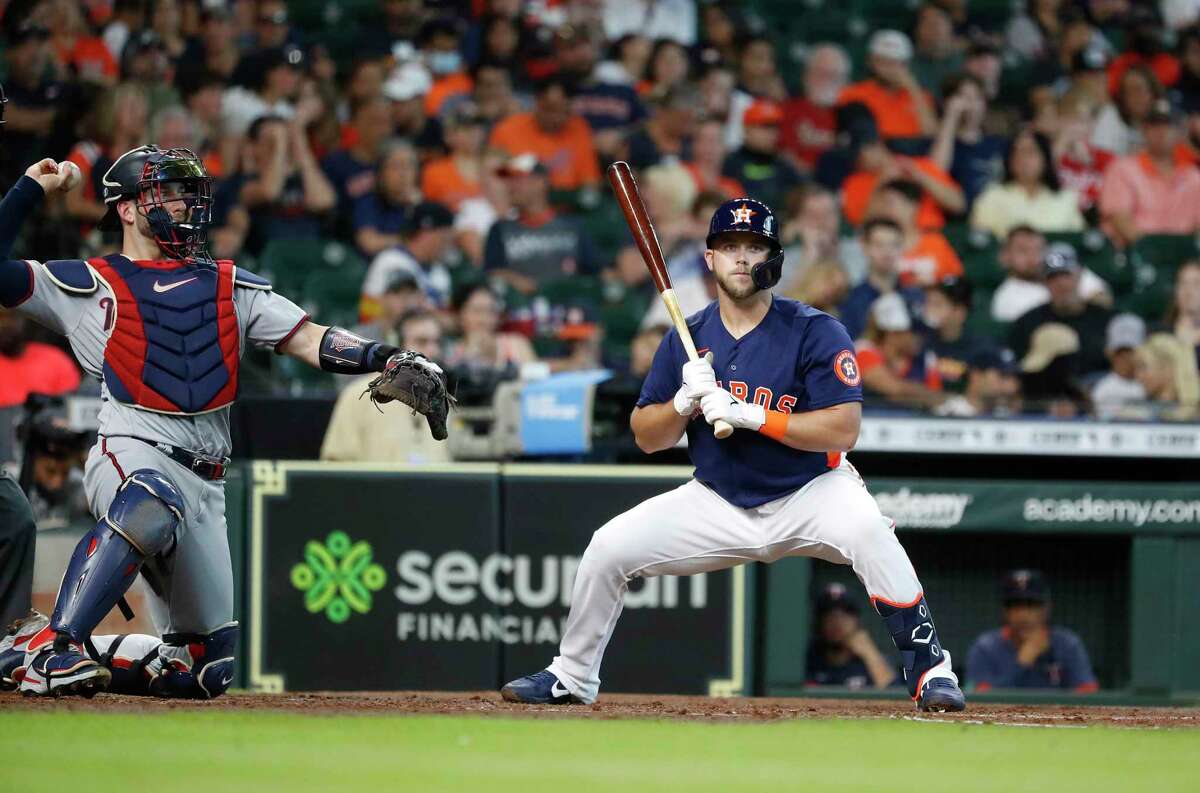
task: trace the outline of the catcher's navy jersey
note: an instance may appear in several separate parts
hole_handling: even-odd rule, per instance
[[[711,351],[718,384],[740,398],[783,413],[807,411],[863,399],[853,344],[842,324],[829,315],[797,301],[775,297],[761,323],[740,339],[734,339],[721,321],[716,300],[686,321],[699,352]],[[689,451],[698,479],[736,507],[750,508],[788,495],[839,462],[839,455],[796,450],[759,433],[739,429],[726,439],[718,441],[698,410],[687,426]],[[673,328],[660,344],[638,400],[638,406],[670,402],[682,384],[682,368],[687,359],[677,332]]]

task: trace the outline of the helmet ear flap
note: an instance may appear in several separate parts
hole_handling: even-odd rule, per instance
[[[757,288],[761,290],[767,290],[775,286],[781,279],[784,254],[781,248],[767,259],[751,267],[751,277]]]

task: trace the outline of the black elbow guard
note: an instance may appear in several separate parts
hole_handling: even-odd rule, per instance
[[[319,358],[321,369],[332,373],[354,375],[383,370],[387,360],[398,348],[366,339],[340,327],[329,327],[323,335],[319,349]]]

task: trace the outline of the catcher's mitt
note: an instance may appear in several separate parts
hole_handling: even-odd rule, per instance
[[[450,406],[456,401],[447,391],[445,374],[438,365],[419,353],[405,350],[393,354],[387,361],[384,371],[368,385],[367,390],[373,402],[380,404],[396,400],[402,402],[426,417],[434,439],[441,441],[447,438],[447,418]]]

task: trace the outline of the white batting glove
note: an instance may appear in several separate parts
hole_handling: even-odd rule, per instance
[[[763,406],[753,403],[747,403],[735,397],[725,389],[717,389],[704,395],[701,399],[701,407],[706,421],[712,426],[719,420],[724,420],[736,429],[744,429],[758,431],[766,421],[766,411]]]
[[[683,384],[676,394],[673,401],[675,410],[683,417],[690,417],[699,406],[700,400],[705,394],[717,389],[715,375],[712,365],[712,353],[708,352],[705,356],[685,364],[682,369],[682,376]]]

